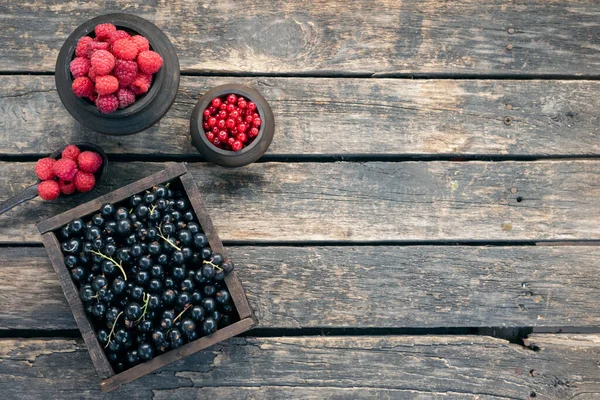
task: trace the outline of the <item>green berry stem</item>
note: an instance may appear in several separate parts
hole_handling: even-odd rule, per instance
[[[123,274],[125,282],[126,280],[127,282],[127,276],[123,267],[122,268],[122,264],[118,263],[111,257],[107,256],[102,253],[97,251],[91,250],[92,253],[96,255],[98,255],[110,261],[116,266],[120,269]]]
[[[172,242],[171,242],[170,238],[166,237],[162,234],[161,226],[159,224],[158,229],[159,233],[158,236],[160,237],[168,243],[177,250],[181,252],[181,248],[176,245]]]
[[[173,320],[173,324],[174,323],[192,306],[192,304],[187,304],[184,309],[184,310],[179,313]]]
[[[143,312],[141,316],[135,321],[136,324],[140,322],[143,319],[145,319],[145,316],[147,311],[148,305],[150,298],[150,294],[148,293],[144,293],[143,297],[144,301]]]
[[[207,264],[213,266],[213,268],[217,269],[219,272],[222,271],[222,268],[219,266],[209,261],[203,260],[203,264]]]
[[[120,316],[124,313],[123,312],[122,310],[118,315],[114,322],[108,337],[108,339],[107,343],[104,348],[107,348],[109,345],[112,339],[111,339],[114,333],[115,326],[116,326]]]

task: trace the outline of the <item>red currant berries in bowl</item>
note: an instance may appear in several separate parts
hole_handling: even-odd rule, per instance
[[[207,160],[226,167],[240,167],[251,163],[259,159],[267,150],[272,140],[274,132],[274,119],[272,111],[264,97],[256,90],[248,86],[237,84],[228,84],[214,88],[202,96],[196,105],[192,114],[190,129],[193,143]]]

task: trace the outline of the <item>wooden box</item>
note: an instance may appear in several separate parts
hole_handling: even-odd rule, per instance
[[[173,362],[255,327],[256,320],[239,279],[234,271],[226,275],[225,282],[239,316],[239,321],[218,330],[214,333],[186,344],[179,348],[171,350],[148,361],[116,374],[106,357],[104,352],[86,315],[76,285],[72,280],[57,238],[54,231],[76,218],[81,218],[98,212],[103,203],[116,203],[156,185],[175,179],[180,180],[196,215],[213,251],[220,253],[226,258],[222,243],[205,207],[199,191],[191,175],[187,171],[185,164],[181,163],[104,195],[70,210],[41,222],[37,226],[42,236],[44,244],[54,269],[58,275],[61,285],[80,331],[87,346],[94,365],[102,380],[100,384],[103,391],[113,390],[124,384],[139,378]]]

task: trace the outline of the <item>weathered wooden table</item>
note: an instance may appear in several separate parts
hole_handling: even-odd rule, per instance
[[[523,1],[455,1],[386,0],[293,2],[272,0],[102,2],[5,0],[0,3],[0,136],[1,200],[34,182],[33,161],[65,143],[86,140],[103,145],[111,160],[109,176],[88,199],[157,171],[172,161],[187,161],[242,278],[260,322],[256,330],[152,374],[101,398],[314,398],[600,398],[600,310],[598,306],[600,241],[600,8],[596,0],[527,2]],[[36,200],[0,216],[0,398],[73,399],[100,397],[98,379],[33,224],[76,205],[64,199],[51,204]],[[74,28],[91,17],[112,11],[132,12],[154,22],[165,31],[178,49],[182,72],[180,93],[173,107],[160,124],[141,134],[113,138],[83,129],[63,108],[54,87],[53,67],[61,44]],[[230,171],[204,162],[191,145],[188,130],[190,113],[197,98],[212,86],[238,81],[257,87],[274,107],[277,126],[274,142],[260,163]]]

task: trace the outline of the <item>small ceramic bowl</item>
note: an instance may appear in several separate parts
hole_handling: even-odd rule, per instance
[[[62,103],[70,114],[83,125],[94,131],[112,135],[124,135],[136,133],[148,128],[158,122],[168,111],[175,99],[179,86],[180,74],[178,58],[174,47],[168,38],[157,26],[142,18],[132,15],[119,13],[103,15],[89,20],[77,28],[66,40],[59,53],[56,65],[55,76],[57,90]],[[102,114],[90,100],[79,98],[73,93],[71,87],[73,80],[69,67],[70,62],[74,57],[75,48],[79,39],[84,36],[94,36],[94,28],[101,23],[112,23],[119,29],[125,30],[132,34],[140,34],[148,39],[151,49],[159,53],[163,59],[163,67],[154,75],[152,85],[149,91],[141,97],[137,98],[135,103],[130,106],[110,114]]]
[[[228,84],[216,87],[205,93],[196,104],[193,110],[190,123],[190,131],[193,144],[207,160],[225,167],[241,167],[256,161],[264,154],[272,142],[275,126],[273,112],[264,97],[256,90],[248,86],[239,84]],[[255,103],[257,112],[262,120],[258,135],[250,144],[239,151],[232,151],[219,148],[212,144],[207,138],[203,128],[203,113],[214,98],[226,96],[231,93],[247,98]]]

